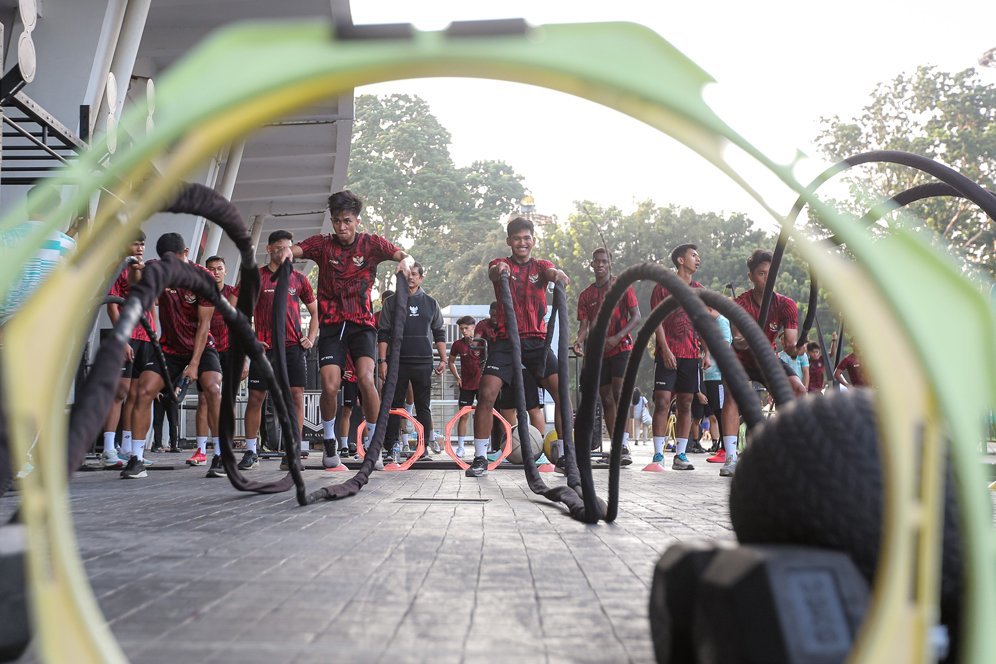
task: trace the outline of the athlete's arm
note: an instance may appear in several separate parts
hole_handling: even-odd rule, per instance
[[[834,380],[848,388],[852,387],[850,383],[846,379],[842,361],[835,369],[833,377],[834,377]]]
[[[462,381],[459,373],[456,368],[456,354],[452,352],[452,348],[448,358],[448,367],[451,373],[454,377],[456,381],[458,388],[462,388]]]
[[[445,341],[437,341],[435,345],[439,354],[440,360],[435,369],[435,373],[438,375],[442,375],[447,365],[447,351]]]
[[[499,261],[490,267],[488,273],[489,278],[491,281],[496,283],[500,281],[502,274],[509,274],[510,270],[509,265],[504,261]]]
[[[436,375],[441,375],[445,369],[447,364],[447,352],[445,340],[445,330],[442,315],[438,303],[430,297],[434,310],[430,325],[431,332],[439,355],[439,362],[435,369]]]
[[[398,269],[409,281],[411,277],[411,268],[414,260],[405,260],[411,258],[407,253],[399,249],[391,256],[391,260],[397,261],[399,264]]]
[[[802,368],[802,383],[808,390],[810,382],[810,369],[807,365]]]
[[[565,272],[555,267],[545,269],[544,274],[544,278],[549,282],[555,282],[559,281],[565,285],[569,285],[570,281]]]
[[[301,339],[300,344],[304,349],[309,349],[314,346],[319,330],[317,299],[305,305],[310,315],[310,320],[308,333],[305,337]]]
[[[589,327],[589,321],[585,319],[583,320],[579,320],[579,328],[577,337],[573,345],[573,348],[577,356],[584,356],[584,345],[588,335]]]
[[[786,353],[788,355],[794,359],[799,356],[800,350],[797,344],[798,342],[798,329],[790,329],[786,328],[784,331],[783,349]]]
[[[183,375],[188,377],[193,381],[197,381],[199,363],[209,335],[211,322],[215,309],[213,306],[198,306],[198,325],[194,340],[194,345],[193,350],[189,364],[184,370]]]
[[[618,345],[642,320],[642,316],[638,305],[630,307],[628,321],[618,333],[608,338],[606,344],[606,348],[612,348]]]
[[[671,369],[676,369],[676,359],[669,347],[667,342],[666,335],[663,329],[663,325],[659,325],[655,331],[655,339],[658,357],[660,357],[666,368]]]

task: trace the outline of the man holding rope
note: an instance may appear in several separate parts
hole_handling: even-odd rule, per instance
[[[475,456],[471,465],[464,473],[469,477],[480,477],[487,474],[487,452],[489,447],[495,401],[503,385],[511,385],[516,367],[512,365],[512,346],[507,325],[508,315],[501,300],[501,275],[508,276],[522,350],[522,363],[544,389],[550,392],[555,401],[557,428],[560,432],[560,404],[558,386],[557,360],[545,343],[546,329],[546,284],[558,281],[567,286],[570,278],[550,261],[532,258],[531,253],[535,243],[533,222],[518,216],[508,223],[506,244],[512,249],[512,256],[493,259],[489,265],[489,275],[499,301],[495,316],[496,339],[489,349],[487,361],[480,383],[474,422],[474,438]],[[562,456],[562,438],[556,442]]]
[[[328,468],[340,465],[335,425],[338,395],[347,354],[353,358],[368,434],[372,440],[381,403],[374,379],[376,336],[370,293],[375,280],[378,263],[388,260],[399,261],[399,269],[408,280],[412,277],[411,266],[414,261],[399,247],[381,236],[358,231],[363,203],[359,197],[347,190],[331,194],[328,203],[333,233],[315,235],[284,250],[279,259],[307,259],[315,261],[319,270],[317,294],[320,322],[318,345],[322,392],[320,406],[323,428],[324,450],[323,465]]]

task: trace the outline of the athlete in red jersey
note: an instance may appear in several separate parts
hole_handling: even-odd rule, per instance
[[[456,321],[461,336],[451,346],[449,358],[449,370],[456,380],[459,391],[458,410],[475,404],[481,376],[481,365],[486,353],[486,343],[484,339],[475,338],[475,319],[470,316],[465,316]],[[470,414],[469,412],[458,420],[457,432],[458,436],[457,455],[462,457],[464,453],[467,424]],[[456,364],[457,357],[460,361],[459,373]]]
[[[227,267],[223,257],[215,255],[208,258],[205,262],[205,267],[212,276],[221,296],[234,306],[239,293],[236,287],[226,284]],[[209,419],[209,407],[205,393],[198,387],[198,404],[195,418],[196,436],[198,450],[193,460],[200,460],[200,456],[206,457],[206,444],[210,434]],[[219,359],[220,366],[224,368],[230,343],[228,328],[220,312],[215,310],[211,320],[210,331]],[[225,475],[220,457],[220,445],[216,444],[207,477],[221,477]],[[245,379],[248,372],[247,362],[243,368],[240,380]]]
[[[567,275],[548,261],[531,258],[531,253],[535,243],[533,223],[525,218],[518,217],[508,222],[506,243],[512,250],[511,257],[494,259],[489,265],[489,277],[493,283],[498,302],[495,320],[498,338],[491,346],[480,384],[474,422],[475,440],[475,458],[466,472],[467,476],[478,477],[487,474],[487,451],[490,439],[495,401],[503,384],[511,384],[513,373],[518,367],[513,366],[510,343],[506,327],[506,313],[502,304],[500,282],[503,275],[508,275],[522,349],[522,364],[553,397],[556,405],[557,430],[560,431],[557,359],[545,344],[546,286],[556,280],[566,285],[569,281]]]
[[[836,367],[834,373],[834,379],[847,388],[861,387],[865,387],[869,386],[862,364],[856,354],[852,352],[843,359]],[[846,371],[847,378],[843,377]]]
[[[137,381],[131,380],[138,377],[147,360],[154,358],[151,340],[142,324],[137,324],[133,330],[129,344],[125,349],[125,358],[117,391],[104,427],[103,439],[104,443],[102,458],[104,468],[123,468],[130,455],[132,434],[132,411],[137,391]],[[132,284],[139,280],[144,266],[145,234],[141,231],[131,245],[129,255],[136,260],[122,270],[111,286],[110,295],[127,299]],[[112,324],[116,324],[120,314],[120,304],[108,303],[107,312]],[[122,454],[126,459],[120,459],[114,443],[119,420],[122,426]],[[153,313],[150,309],[145,316],[154,331],[155,327]]]
[[[775,292],[767,319],[761,326],[774,352],[774,343],[780,331],[784,329],[784,351],[791,357],[796,357],[800,352],[804,352],[805,345],[798,346],[798,311],[794,301]],[[756,320],[760,313],[760,306],[772,258],[771,252],[757,248],[747,260],[748,277],[753,287],[739,296],[734,300]],[[723,425],[724,465],[720,472],[721,476],[733,476],[737,461],[737,436],[728,434],[739,430],[739,409],[734,399],[726,399],[722,411]],[[744,338],[731,322],[734,348],[750,379],[757,382],[766,383]],[[806,388],[790,366],[781,363],[796,396],[806,394]]]
[[[304,414],[304,389],[306,385],[306,352],[313,347],[318,333],[318,305],[310,282],[302,272],[294,270],[289,277],[285,321],[285,351],[289,383],[299,425],[302,454],[307,448],[303,436]],[[273,347],[273,311],[277,281],[276,273],[280,267],[282,258],[293,244],[293,234],[286,230],[276,230],[269,235],[266,249],[270,261],[259,269],[260,291],[252,314],[257,339],[267,348],[266,355],[271,365],[276,366],[276,351]],[[260,425],[263,403],[270,387],[258,365],[254,363],[249,370],[249,395],[245,413],[246,452],[239,464],[239,469],[248,470],[258,466],[257,437]],[[302,333],[300,304],[304,304],[311,317],[307,337]]]
[[[818,342],[809,342],[806,347],[810,366],[809,369],[809,383],[806,388],[809,393],[822,393],[825,383],[825,364],[822,355],[822,350]]]
[[[603,360],[600,382],[600,395],[604,417],[603,421],[610,435],[614,427],[624,373],[633,347],[633,342],[630,332],[640,323],[641,315],[637,299],[633,288],[627,288],[626,293],[613,311],[607,331],[606,343],[602,350]],[[611,275],[611,259],[607,248],[598,248],[593,253],[590,265],[596,280],[579,295],[578,306],[579,332],[573,347],[577,355],[585,355],[585,341],[602,305],[605,295],[616,279]],[[633,462],[628,447],[628,432],[623,435],[622,464],[627,465]]]
[[[159,296],[158,303],[162,330],[161,343],[166,359],[166,369],[174,379],[174,384],[184,377],[198,382],[207,399],[210,430],[217,433],[221,391],[221,365],[210,334],[210,326],[215,307],[188,290],[168,288]],[[133,415],[133,431],[145,433],[149,428],[152,401],[165,386],[162,367],[150,359],[143,368],[138,380],[138,389]],[[171,251],[182,262],[188,262],[189,251],[183,238],[177,233],[166,233],[159,238],[156,246],[159,256]],[[144,440],[133,439],[131,460],[123,472],[125,477],[145,477],[142,467]],[[130,467],[141,471],[129,475]],[[219,442],[215,436],[215,448],[219,450]]]
[[[399,270],[407,279],[411,278],[411,260],[403,250],[380,236],[358,232],[363,203],[360,198],[347,190],[330,195],[329,206],[333,234],[313,236],[287,249],[284,256],[314,260],[318,266],[318,300],[320,316],[319,361],[322,389],[321,406],[326,463],[331,463],[337,455],[335,433],[335,419],[338,394],[347,353],[353,357],[369,436],[373,436],[380,407],[380,400],[374,380],[374,364],[376,348],[376,335],[370,297],[370,292],[376,278],[376,265],[386,260],[399,261]]]
[[[676,421],[675,426],[676,452],[671,467],[676,470],[694,470],[693,466],[686,455],[688,437],[691,426],[693,396],[703,390],[701,375],[701,348],[697,332],[683,308],[679,308],[667,317],[655,331],[656,355],[654,410],[652,427],[655,452],[653,463],[663,464],[663,448],[666,436],[672,396],[676,401]],[[681,244],[672,251],[671,256],[678,278],[693,288],[702,288],[701,284],[691,278],[701,265],[701,258],[695,244]],[[658,284],[651,294],[651,306],[655,307],[670,295],[669,290]]]

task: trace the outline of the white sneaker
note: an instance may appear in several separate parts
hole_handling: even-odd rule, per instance
[[[729,455],[720,470],[719,475],[723,477],[732,477],[735,473],[738,460],[738,457]]]
[[[465,447],[461,445],[456,448],[455,451],[456,456],[460,458],[463,458],[465,454]]]
[[[104,468],[108,469],[115,468],[119,469],[124,468],[125,464],[123,461],[119,459],[118,451],[112,448],[102,453],[102,463]]]
[[[379,455],[375,461],[374,466],[374,471],[384,471],[384,466],[383,457]]]

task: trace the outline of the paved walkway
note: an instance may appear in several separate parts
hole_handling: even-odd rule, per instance
[[[690,537],[733,538],[726,504],[729,482],[699,455],[695,472],[642,473],[650,453],[641,445],[636,463],[624,471],[620,517],[614,525],[586,526],[570,519],[564,510],[529,492],[521,471],[497,471],[479,481],[454,470],[413,470],[406,473],[378,473],[356,498],[299,508],[290,492],[268,497],[235,492],[226,479],[206,480],[204,467],[150,472],[147,480],[122,481],[112,472],[77,473],[72,485],[72,505],[81,551],[99,604],[128,657],[135,663],[175,662],[446,662],[512,660],[519,662],[646,662],[654,660],[646,612],[653,565],[670,543]],[[304,473],[310,488],[343,478],[312,470]],[[260,479],[280,476],[275,459],[252,472]],[[595,471],[599,494],[605,497],[607,471]],[[160,462],[177,463],[178,455],[153,455]],[[549,473],[548,484],[564,480]]]

